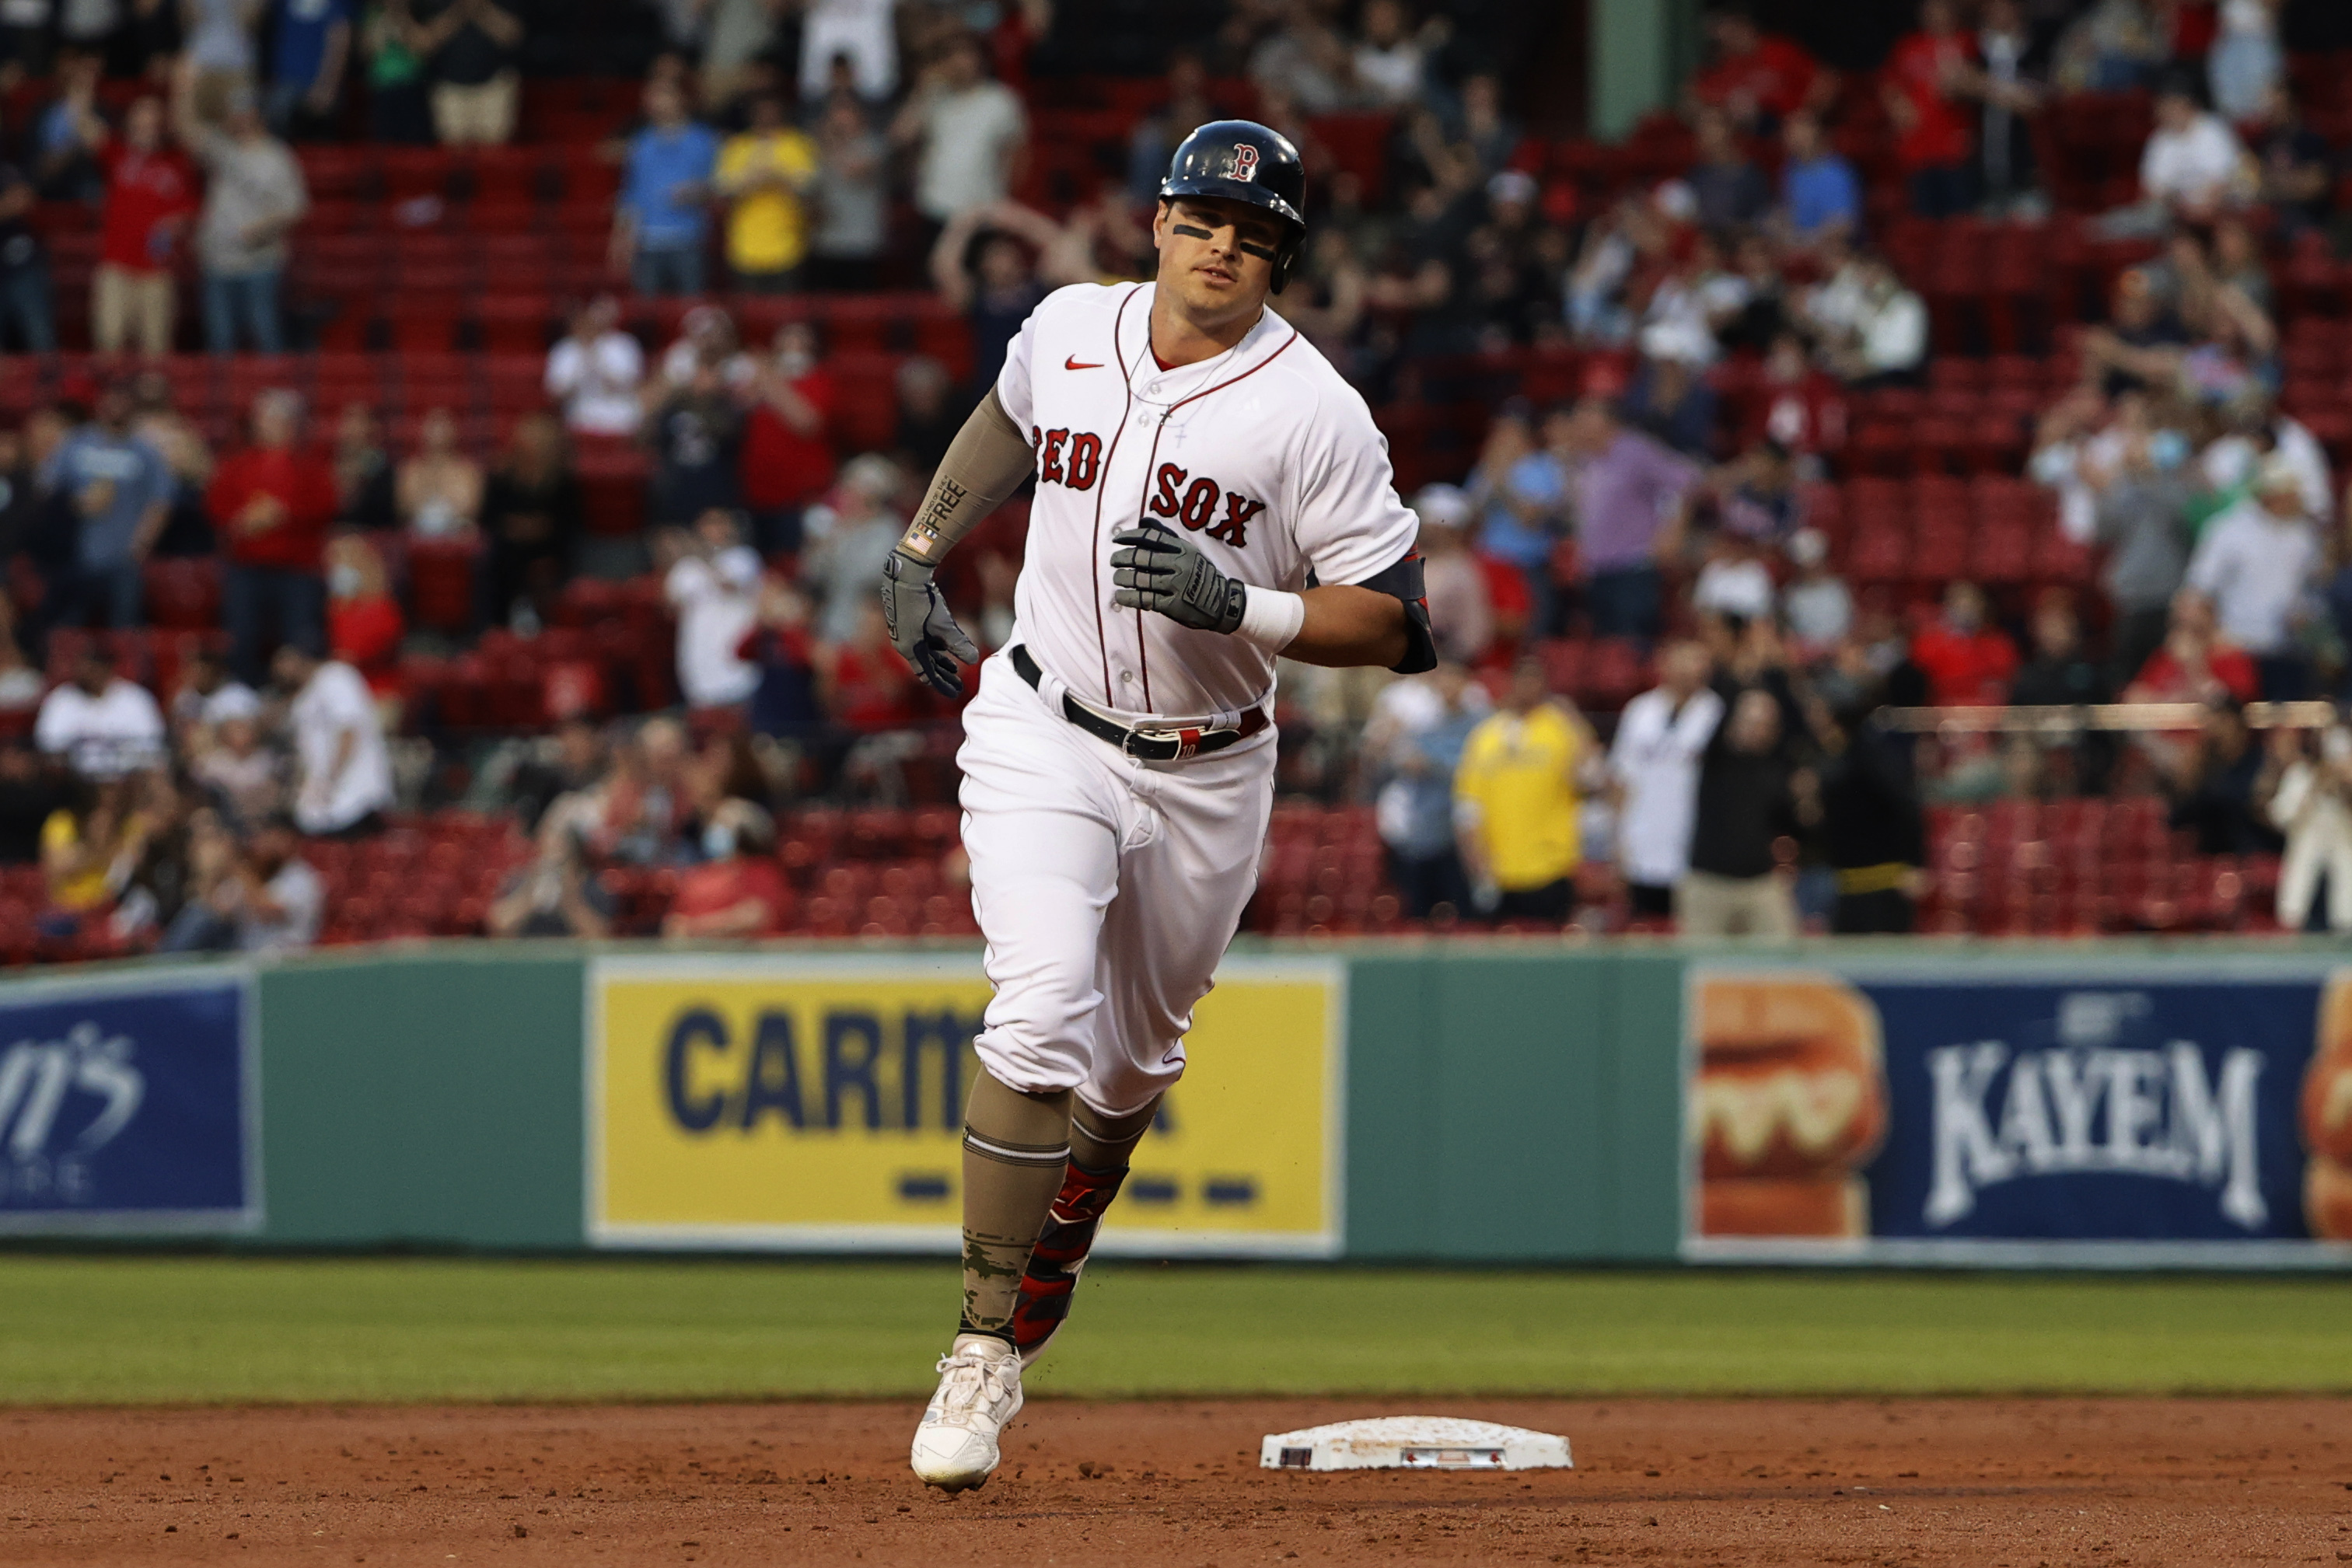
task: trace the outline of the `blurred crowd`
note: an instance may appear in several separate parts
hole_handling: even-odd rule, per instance
[[[2282,885],[2282,920],[2310,916],[2314,836],[2341,840],[2348,783],[2341,731],[2249,730],[2245,704],[2352,694],[2352,510],[2340,514],[2328,450],[2279,403],[2287,361],[2271,272],[2288,247],[2335,243],[2336,154],[2304,124],[2288,90],[2275,5],[2174,6],[2117,1],[2073,9],[1927,0],[1872,83],[1846,82],[1736,7],[1709,13],[1707,62],[1684,97],[1693,162],[1582,222],[1549,226],[1559,204],[1512,169],[1491,176],[1458,252],[1426,263],[1433,301],[1456,267],[1506,298],[1498,256],[1573,257],[1519,293],[1531,309],[1472,311],[1454,349],[1568,340],[1590,351],[1581,393],[1548,408],[1515,399],[1496,412],[1466,483],[1419,493],[1433,618],[1454,668],[1368,696],[1307,671],[1296,700],[1332,730],[1365,724],[1347,788],[1371,794],[1412,914],[1558,922],[1594,892],[1688,932],[1906,929],[1929,883],[1922,808],[1999,799],[2153,794],[2204,855],[2301,854],[2306,873]],[[2135,201],[2086,216],[2092,236],[2140,250],[2116,275],[2104,319],[2051,342],[2074,378],[2037,423],[2025,475],[2052,497],[2047,525],[2095,554],[2092,587],[1849,582],[1809,509],[1823,481],[1851,477],[1843,452],[1852,411],[1932,379],[1929,308],[1875,241],[1915,219],[2041,224],[2053,216],[2033,124],[2063,94],[2138,89],[2154,98]],[[2125,737],[1981,735],[1925,741],[1885,722],[1885,708],[2122,702],[2201,704],[2201,722]],[[1659,684],[1613,715],[1579,713],[1559,664],[1593,639],[1655,651]],[[1864,90],[1894,136],[1900,203],[1867,199],[1851,108]],[[1909,506],[1898,481],[1873,497]]]
[[[675,807],[656,864],[773,840],[772,812],[799,800],[919,798],[950,718],[891,654],[869,585],[930,470],[1031,308],[1056,285],[1149,276],[1149,205],[1170,148],[1198,120],[1249,111],[1298,141],[1314,174],[1308,251],[1278,308],[1381,407],[1414,405],[1441,363],[1552,354],[1577,370],[1568,394],[1503,400],[1454,476],[1413,493],[1445,670],[1407,684],[1284,667],[1285,783],[1328,800],[1373,800],[1414,913],[1559,921],[1608,864],[1636,915],[1709,930],[1894,926],[1920,886],[1922,804],[2095,792],[2163,793],[2202,842],[2257,852],[2328,791],[2278,792],[2325,759],[2303,737],[2256,740],[2242,704],[2344,692],[2352,653],[2352,564],[2326,444],[2281,405],[2297,356],[2277,277],[2284,257],[2337,244],[2336,157],[2291,93],[2276,3],[1927,1],[1878,67],[1840,74],[1737,5],[1706,12],[1703,68],[1635,142],[1674,156],[1601,202],[1527,125],[1526,78],[1473,21],[1402,0],[1241,0],[1180,49],[1129,131],[1124,165],[1035,204],[1033,56],[1071,25],[1042,1],[995,7],[984,31],[963,6],[666,5],[637,117],[603,146],[619,174],[605,295],[578,302],[544,361],[544,402],[485,452],[457,410],[410,409],[398,435],[367,402],[320,409],[265,389],[216,449],[157,366],[67,378],[0,450],[0,536],[20,587],[0,650],[0,715],[18,715],[16,854],[110,877],[149,857],[131,824],[215,818],[187,942],[240,940],[230,905],[275,906],[287,844],[436,799],[488,804],[551,769],[581,800],[622,779]],[[98,45],[51,16],[0,50],[53,89],[12,137],[0,183],[0,333],[36,350],[55,343],[34,203],[93,201],[104,216],[89,315],[99,349],[159,352],[173,341],[174,277],[193,261],[206,342],[226,351],[288,344],[279,289],[308,198],[289,141],[336,136],[495,141],[510,135],[524,13],[484,0],[303,1],[259,11],[225,3],[124,8]],[[1894,583],[1850,570],[1853,524],[1812,515],[1825,484],[1850,481],[1853,421],[1937,384],[1938,333],[1910,237],[1960,217],[2025,229],[2063,221],[2126,253],[2095,325],[2053,323],[2040,353],[2067,368],[2024,465],[2063,538],[2098,552],[2086,587]],[[665,718],[505,739],[444,788],[448,738],[420,724],[407,654],[553,627],[577,583],[648,581],[676,635],[666,684],[690,729]],[[157,693],[156,769],[91,766],[76,728],[136,706],[76,651],[142,621],[154,561],[216,561],[225,645],[177,676],[226,683],[231,713],[190,718],[180,685]],[[863,290],[911,274],[969,325],[970,361],[897,354],[889,438],[847,441],[821,312],[743,341],[744,296]],[[1983,738],[1916,747],[1882,722],[1885,707],[2114,700],[2203,702],[2210,723],[2123,741]],[[2046,123],[2075,93],[2141,90],[2154,110],[2129,198],[2086,212],[2057,203]],[[529,919],[587,928],[619,831],[587,827],[575,802],[542,835]],[[985,644],[1006,636],[1023,535],[1017,502],[957,556],[947,590]],[[644,531],[587,528],[581,464],[622,450],[643,455]],[[418,625],[412,563],[447,543],[467,545],[466,606]],[[305,747],[298,712],[323,678],[342,735],[374,738]],[[305,789],[341,789],[365,757],[366,809],[304,818]],[[1565,693],[1605,664],[1612,699],[1580,713]],[[1353,117],[1374,124],[1377,156],[1331,144]],[[191,903],[155,895],[158,940]],[[225,792],[267,771],[278,800]]]
[[[310,946],[325,916],[323,883],[300,852],[305,839],[360,839],[380,831],[394,799],[392,762],[376,703],[356,669],[289,643],[278,648],[261,689],[236,678],[219,658],[201,653],[188,662],[167,705],[116,672],[112,656],[92,645],[75,661],[71,677],[41,701],[29,747],[13,740],[0,753],[0,861],[40,865],[46,896],[37,929],[44,938],[93,951],[156,947],[171,951],[276,951]]]
[[[1657,684],[1625,705],[1606,744],[1537,655],[1484,680],[1450,657],[1430,674],[1388,685],[1373,700],[1360,761],[1405,915],[1441,925],[1494,921],[1514,928],[1631,927],[1707,936],[1788,936],[1807,930],[1860,934],[1909,932],[1928,862],[1913,739],[1877,722],[1885,706],[1918,702],[1925,677],[1902,643],[1847,643],[1829,660],[1801,664],[1771,620],[1710,616],[1700,638],[1666,643],[1656,658]]]
[[[60,936],[96,909],[120,942],[288,942],[317,927],[316,915],[252,932],[184,910],[224,910],[275,880],[297,837],[369,835],[395,804],[457,798],[433,789],[434,741],[415,739],[412,632],[389,566],[433,543],[468,545],[478,622],[515,640],[536,634],[582,573],[652,581],[673,632],[663,687],[677,693],[681,714],[603,727],[572,703],[555,734],[490,742],[470,799],[538,821],[554,776],[572,797],[541,842],[549,875],[529,884],[573,916],[597,905],[595,866],[756,860],[774,844],[778,806],[824,796],[903,801],[906,767],[931,748],[928,726],[947,716],[891,650],[873,586],[920,483],[957,422],[936,366],[911,366],[909,414],[898,450],[837,458],[827,431],[833,393],[809,327],[786,326],[771,351],[740,351],[723,312],[708,307],[649,367],[618,349],[594,305],[548,361],[551,411],[519,422],[508,452],[487,468],[460,451],[446,410],[425,413],[410,453],[392,455],[370,408],[346,407],[321,444],[294,393],[266,390],[252,405],[247,441],[218,456],[171,411],[170,387],[152,371],[68,391],[0,455],[10,543],[45,584],[32,617],[0,616],[0,730],[13,790],[0,804],[0,862],[41,862]],[[118,672],[118,633],[139,634],[153,565],[179,559],[218,567],[222,633],[159,635],[177,671],[150,688]],[[653,447],[646,532],[614,539],[583,537],[571,424],[587,443],[646,439]],[[1000,642],[1009,627],[1020,534],[996,524],[957,563],[984,607],[974,623]],[[556,906],[499,903],[491,918],[546,927]],[[405,746],[415,763],[399,779],[393,761]]]
[[[313,863],[326,845],[356,846],[385,833],[398,791],[381,705],[352,665],[281,646],[259,691],[208,654],[191,658],[167,706],[114,672],[110,659],[91,652],[42,705],[30,748],[14,742],[0,749],[0,862],[38,864],[43,891],[35,931],[47,951],[92,956],[135,950],[283,952],[312,946],[331,918],[328,884]],[[776,860],[774,760],[740,731],[694,734],[677,717],[656,716],[621,728],[574,718],[500,759],[499,795],[532,835],[531,851],[491,892],[470,927],[500,936],[606,936],[615,930],[614,877],[630,870],[670,873],[662,932],[679,936],[761,936],[787,929],[795,898]]]

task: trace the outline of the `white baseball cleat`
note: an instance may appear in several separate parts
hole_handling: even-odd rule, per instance
[[[1021,1362],[1013,1347],[999,1337],[961,1333],[937,1366],[941,1380],[925,1412],[912,1443],[911,1467],[922,1482],[952,1492],[978,1487],[987,1480],[999,1463],[999,1435],[1022,1408]]]

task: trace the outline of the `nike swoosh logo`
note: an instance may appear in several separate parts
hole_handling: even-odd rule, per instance
[[[1074,356],[1066,357],[1065,369],[1068,371],[1077,371],[1102,367],[1100,362],[1083,362],[1076,361]]]

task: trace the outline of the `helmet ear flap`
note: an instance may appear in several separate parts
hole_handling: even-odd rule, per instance
[[[1279,246],[1270,267],[1270,292],[1278,296],[1283,292],[1297,260],[1301,247],[1299,238],[1295,234]]]

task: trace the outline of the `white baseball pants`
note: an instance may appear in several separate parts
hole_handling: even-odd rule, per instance
[[[965,712],[966,738],[959,752],[964,847],[970,859],[974,912],[987,943],[986,973],[995,991],[974,1044],[986,1070],[1009,1087],[1034,1093],[1072,1088],[1084,1103],[1106,1117],[1133,1113],[1176,1082],[1186,1065],[1182,1040],[1255,887],[1272,802],[1276,753],[1272,730],[1226,751],[1182,762],[1139,762],[1074,727],[999,653],[982,666],[980,692]]]

